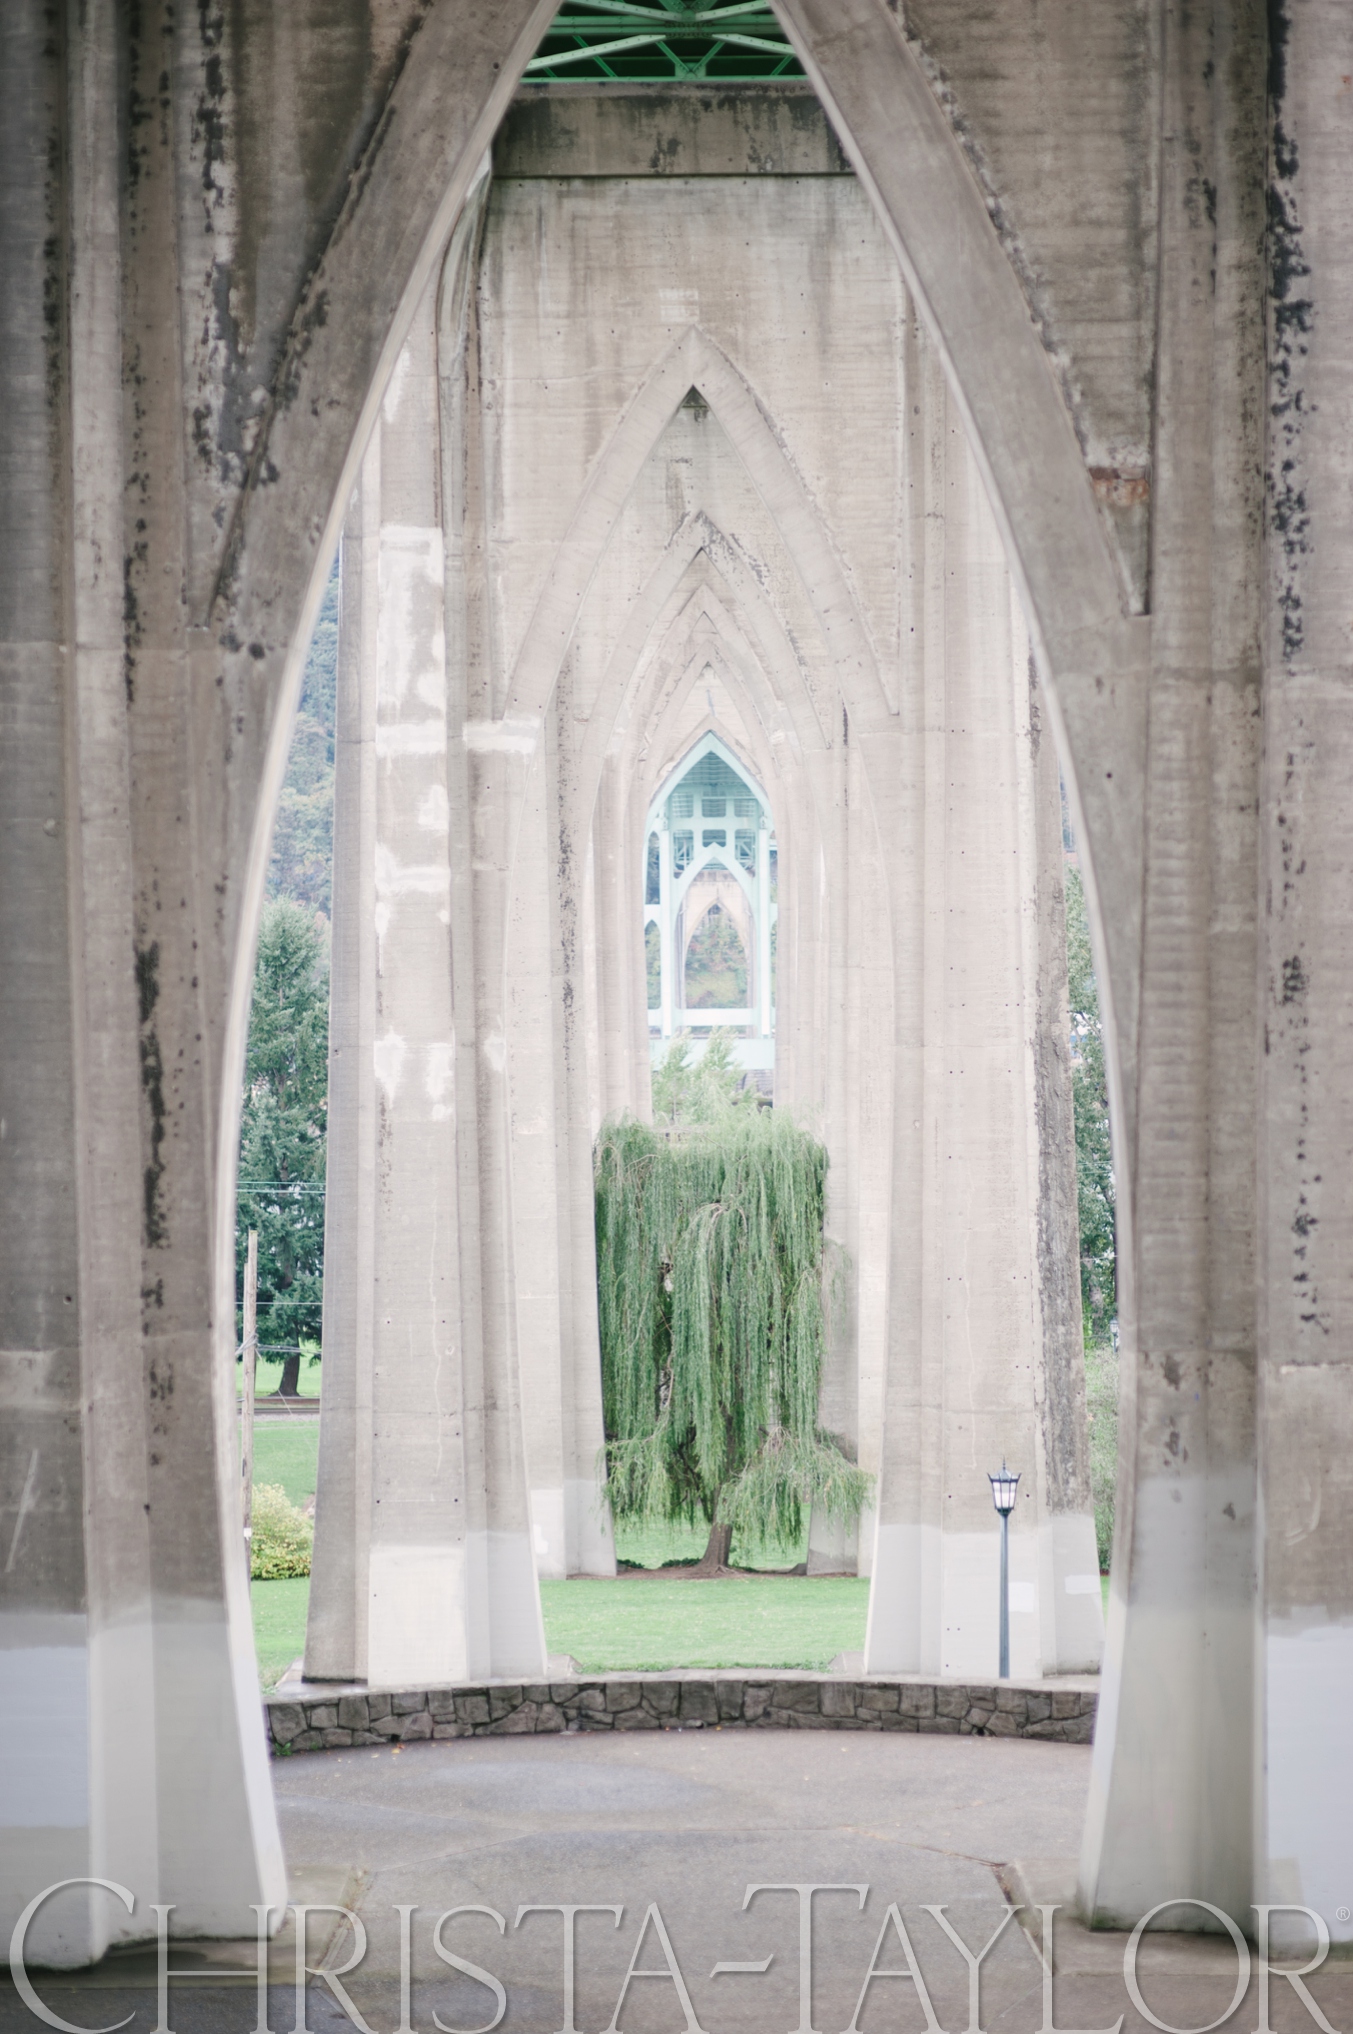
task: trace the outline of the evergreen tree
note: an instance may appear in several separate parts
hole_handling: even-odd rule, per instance
[[[716,1573],[725,1565],[734,1529],[758,1541],[797,1539],[805,1506],[816,1504],[829,1516],[855,1517],[868,1498],[872,1480],[852,1464],[818,1421],[818,1395],[825,1335],[823,1219],[827,1159],[823,1147],[773,1111],[726,1107],[708,1124],[668,1134],[627,1119],[604,1125],[595,1153],[599,1305],[609,1497],[615,1518],[635,1522],[705,1522],[711,1533],[697,1573]]]
[[[328,1026],[327,938],[314,913],[287,899],[266,905],[260,930],[246,1064],[240,1152],[237,1236],[237,1289],[242,1297],[247,1231],[252,1226],[259,1232],[259,1339],[266,1346],[289,1348],[280,1389],[295,1392],[301,1336],[318,1342],[321,1324]]]

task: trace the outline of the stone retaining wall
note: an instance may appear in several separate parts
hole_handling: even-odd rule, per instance
[[[360,1745],[493,1735],[677,1728],[794,1728],[994,1735],[1089,1743],[1093,1733],[1097,1694],[1092,1687],[1039,1688],[1037,1684],[1013,1685],[721,1674],[716,1676],[610,1676],[549,1683],[393,1693],[337,1692],[320,1698],[273,1696],[264,1703],[273,1755]]]

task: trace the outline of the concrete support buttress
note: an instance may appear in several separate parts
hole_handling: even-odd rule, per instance
[[[1353,230],[1348,209],[1347,80],[1353,73],[1353,22],[1341,6],[1324,3],[1270,10],[1268,580],[1266,590],[1261,942],[1262,1050],[1259,1236],[1262,1320],[1258,1381],[1259,1587],[1255,1651],[1263,1682],[1255,1720],[1255,1900],[1302,1903],[1323,1915],[1336,1942],[1353,1940],[1348,1911],[1346,1834],[1353,1816],[1353,1779],[1346,1750],[1348,1681],[1353,1668],[1353,1276],[1353,1213],[1347,1173],[1353,1114],[1348,1013],[1353,992],[1353,850],[1348,791],[1353,761],[1353,656],[1350,652],[1348,578],[1353,546],[1347,427],[1353,384]],[[1307,1954],[1311,1928],[1303,1916],[1274,1914],[1274,1941]]]
[[[1082,1863],[1081,1900],[1102,1924],[1127,1925],[1160,1900],[1203,1897],[1247,1924],[1254,1885],[1251,1772],[1258,1689],[1255,1680],[1255,1280],[1253,1202],[1257,1062],[1255,904],[1260,598],[1259,221],[1262,43],[1255,11],[1222,7],[1167,16],[1164,81],[1157,418],[1153,458],[1152,641],[1137,1049],[1135,1152],[1119,1161],[1121,1344],[1125,1378],[1106,1670]],[[1220,193],[1211,215],[1195,204],[1200,174]]]
[[[897,989],[890,1343],[866,1670],[966,1674],[994,1672],[997,1637],[998,1535],[986,1476],[1006,1462],[1024,1477],[1011,1527],[1011,1670],[1017,1675],[1094,1669],[1102,1640],[1098,1571],[1089,1496],[1074,1247],[1074,1154],[1069,1132],[1064,938],[1057,940],[1056,773],[1035,715],[1026,635],[972,455],[952,421],[951,400],[934,354],[910,348],[913,429],[909,513],[922,592],[917,662],[906,673],[901,728],[890,744],[869,745],[876,779],[891,748],[897,780],[889,814]]]
[[[505,1268],[493,1253],[501,1230],[485,1217],[497,1163],[501,1058],[485,1040],[479,926],[466,904],[465,665],[448,670],[447,649],[463,652],[465,630],[447,631],[439,469],[439,389],[434,285],[417,317],[367,453],[345,553],[340,651],[343,750],[335,804],[335,954],[328,1246],[351,1268],[326,1303],[326,1385],[338,1417],[322,1424],[314,1584],[305,1666],[309,1676],[395,1686],[544,1672],[544,1639],[529,1538],[514,1350],[502,1340]],[[472,206],[452,247],[451,270],[474,243],[478,222]]]
[[[257,1701],[229,1366],[213,1361],[216,1059],[206,960],[216,924],[204,788],[195,778],[191,637],[182,603],[185,505],[175,417],[122,403],[122,359],[133,350],[152,383],[179,390],[172,121],[143,144],[133,245],[123,245],[119,55],[112,16],[92,16],[67,47],[43,10],[18,5],[3,17],[4,267],[14,293],[5,338],[15,376],[3,407],[7,524],[0,563],[1,790],[7,876],[0,888],[0,1032],[5,1042],[0,1118],[7,1214],[0,1228],[0,1437],[7,1516],[0,1562],[0,1699],[7,1719],[0,1834],[0,1936],[46,1885],[98,1876],[126,1887],[133,1906],[81,1882],[40,1907],[27,1937],[33,1961],[75,1966],[156,1930],[149,1902],[171,1902],[174,1933],[241,1933],[253,1902],[282,1902],[286,1890]],[[174,569],[152,575],[144,560],[163,544]]]

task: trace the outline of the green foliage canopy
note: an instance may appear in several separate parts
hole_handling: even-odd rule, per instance
[[[286,777],[279,801],[268,882],[269,896],[289,898],[330,916],[339,584],[337,560],[324,595],[309,648]]]
[[[868,1499],[871,1483],[818,1424],[818,1396],[826,1328],[823,1221],[827,1157],[821,1145],[774,1112],[726,1108],[709,1125],[670,1135],[625,1118],[604,1125],[595,1152],[599,1306],[609,1498],[616,1518],[725,1525],[760,1541],[798,1538],[804,1505],[816,1504],[829,1515],[852,1517]]]
[[[266,1345],[298,1345],[301,1335],[318,1340],[321,1316],[328,1041],[328,964],[326,935],[313,913],[293,901],[278,901],[265,906],[260,931],[247,1055],[241,1132],[237,1237],[237,1289],[242,1297],[247,1229],[259,1231],[259,1340]]]
[[[690,1033],[677,1032],[652,1072],[652,1105],[655,1119],[661,1126],[707,1124],[720,1120],[732,1109],[756,1106],[755,1092],[742,1088],[743,1075],[733,1057],[732,1033],[720,1027],[711,1032],[704,1051],[697,1060],[693,1057]]]
[[[1090,1346],[1102,1346],[1110,1340],[1110,1325],[1116,1313],[1115,1196],[1102,1020],[1092,959],[1082,877],[1078,869],[1069,867],[1066,885],[1068,970],[1072,1041],[1072,1069],[1084,1334]]]

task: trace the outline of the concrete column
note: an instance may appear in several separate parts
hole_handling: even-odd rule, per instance
[[[71,959],[67,923],[66,717],[63,687],[61,511],[69,497],[59,410],[49,415],[39,397],[44,370],[42,287],[60,288],[55,266],[46,278],[37,220],[62,197],[59,181],[51,192],[40,166],[60,136],[61,73],[44,56],[40,10],[14,8],[3,25],[5,177],[13,198],[2,227],[6,266],[13,279],[18,400],[3,405],[3,447],[15,484],[7,499],[2,589],[4,741],[0,745],[7,879],[0,891],[0,992],[7,1049],[0,1092],[8,1175],[18,1187],[0,1242],[5,1311],[3,1363],[6,1557],[0,1626],[7,1713],[24,1718],[39,1745],[35,1771],[15,1756],[12,1779],[30,1783],[6,1790],[2,1910],[10,1925],[35,1889],[29,1875],[36,1863],[39,1886],[86,1870],[91,1834],[89,1657],[79,1422],[70,1417],[82,1395]],[[95,1931],[92,1914],[75,1924],[87,1936]]]
[[[501,1076],[501,1049],[484,1029],[481,928],[468,852],[474,794],[464,768],[467,684],[462,551],[452,551],[452,620],[445,596],[446,545],[438,503],[439,385],[432,291],[400,359],[362,475],[359,547],[346,554],[342,627],[362,648],[342,647],[343,729],[358,753],[345,757],[336,786],[335,958],[348,972],[333,993],[341,1015],[330,1107],[337,1137],[328,1198],[336,1231],[352,1227],[354,1277],[325,1316],[338,1420],[322,1428],[314,1591],[306,1671],[391,1687],[544,1670],[544,1640],[529,1544],[519,1391],[504,1366],[502,1264],[486,1254],[504,1233],[493,1219],[504,1113],[491,1092]],[[368,905],[374,928],[374,968],[362,967]],[[359,1052],[366,1036],[371,1049],[350,1078],[341,1054]],[[452,267],[473,239],[473,217],[452,249]],[[369,1383],[364,1352],[370,1308]]]
[[[1155,1903],[1178,1896],[1207,1899],[1252,1926],[1254,1733],[1263,1697],[1255,1678],[1255,1310],[1254,1213],[1258,957],[1255,944],[1261,587],[1262,188],[1255,153],[1263,126],[1262,32],[1257,14],[1220,8],[1166,16],[1156,430],[1152,471],[1152,660],[1146,754],[1139,1033],[1125,1080],[1137,1108],[1119,1121],[1120,1467],[1104,1679],[1081,1872],[1081,1903],[1103,1925],[1129,1925]],[[1219,193],[1214,208],[1197,209],[1198,178]]]
[[[1271,81],[1268,528],[1263,824],[1260,1214],[1261,1317],[1258,1377],[1259,1597],[1255,1650],[1263,1686],[1256,1706],[1255,1901],[1304,1903],[1321,1913],[1337,1943],[1353,1941],[1347,1863],[1353,1784],[1346,1744],[1353,1641],[1353,1211],[1347,1163],[1353,1132],[1353,1052],[1347,1016],[1353,1003],[1353,832],[1348,791],[1353,763],[1353,655],[1347,586],[1353,541],[1347,422],[1353,397],[1353,223],[1349,215],[1348,82],[1353,72],[1353,21],[1344,7],[1318,0],[1275,15]],[[1274,1939],[1301,1950],[1311,1933],[1300,1917],[1274,1915]]]
[[[596,1126],[585,1046],[588,988],[597,978],[585,949],[583,899],[588,864],[597,853],[579,797],[575,763],[553,751],[555,831],[544,856],[557,873],[553,886],[541,886],[551,902],[552,1008],[544,1015],[554,1054],[558,1234],[561,1271],[559,1305],[564,1573],[613,1577],[616,1571],[613,1530],[599,1464],[604,1444],[595,1247],[595,1211],[592,1154]],[[638,972],[634,939],[616,940],[614,919],[607,928],[607,958],[618,977],[619,1034],[610,1044],[619,1075],[632,1077],[629,1026],[624,1022]],[[634,860],[626,854],[616,887],[631,929],[639,920]],[[556,739],[572,719],[566,691],[552,720]],[[514,1124],[532,1122],[534,1107],[513,1094]],[[518,869],[518,899],[538,885],[530,865]],[[622,829],[610,829],[618,847],[627,845]],[[523,1359],[529,1345],[519,1326]],[[524,957],[519,941],[513,960]]]
[[[565,735],[571,723],[567,682],[561,682],[561,698],[544,731],[543,754],[516,795],[521,800],[511,832],[511,877],[507,912],[504,1062],[512,1144],[508,1191],[515,1271],[510,1330],[519,1353],[534,1555],[539,1573],[559,1578],[569,1573],[614,1574],[614,1548],[596,1467],[603,1441],[597,1320],[592,1167],[592,1113],[586,1052],[589,988],[595,977],[581,939],[588,854],[575,809],[572,760]],[[623,953],[613,950],[605,956],[605,974],[619,973]]]
[[[932,401],[918,445],[917,541],[930,531],[928,599],[920,629],[898,613],[899,562],[908,594],[927,553],[891,536],[904,408],[894,351],[841,326],[823,325],[824,377],[846,372],[877,394],[870,414],[898,421],[852,460],[846,552],[893,662],[876,676],[829,638],[851,609],[814,534],[835,497],[836,415],[798,359],[771,366],[765,348],[795,256],[767,219],[775,272],[727,291],[713,222],[730,194],[713,194],[697,255],[663,190],[566,176],[584,117],[571,100],[553,181],[541,167],[498,188],[486,231],[480,300],[496,390],[513,391],[484,424],[495,472],[494,641],[528,644],[501,693],[522,703],[478,737],[520,757],[524,791],[509,916],[507,1066],[518,1135],[511,1188],[518,1264],[528,1263],[539,1408],[556,1406],[553,1306],[576,1310],[588,1275],[560,1212],[578,1190],[559,1169],[568,1087],[546,1076],[539,952],[548,939],[543,902],[559,884],[559,927],[574,922],[588,826],[594,868],[611,866],[623,807],[599,788],[611,766],[643,770],[649,797],[709,725],[737,731],[773,799],[785,873],[776,1098],[825,1136],[832,1155],[831,1233],[849,1255],[848,1297],[823,1381],[822,1419],[886,1471],[880,1433],[889,1322],[925,1302],[930,1469],[941,1483],[970,1384],[1017,1427],[1037,1524],[1018,1553],[1028,1658],[1052,1668],[1097,1660],[1100,1610],[1088,1492],[1054,1493],[1055,1454],[1041,1421],[1057,1352],[1079,1355],[1076,1323],[1052,1323],[1037,1218],[1043,1133],[1036,1050],[1046,997],[1027,650],[1011,612],[1009,573],[950,408]],[[674,385],[634,468],[611,466],[675,337],[667,304],[685,262],[680,305],[698,295],[705,320],[814,478],[806,499],[779,469],[748,471],[754,424]],[[989,1255],[983,1347],[958,1352],[946,1382],[944,1290],[970,1234]],[[587,971],[559,961],[553,1023],[558,1036],[580,1021],[571,997],[617,978],[617,952]],[[860,194],[807,181],[785,195],[799,239]],[[599,315],[620,243],[654,325],[630,315],[615,329]],[[563,317],[562,278],[541,257],[564,233],[588,282],[589,317]],[[890,332],[900,303],[896,272],[881,241],[857,279]],[[664,916],[676,919],[666,974],[665,1026],[680,1023],[682,925],[664,836]],[[985,1479],[1001,1453],[975,1467],[981,1518],[958,1522],[994,1575],[998,1530]],[[894,1097],[915,1074],[922,1086],[895,1114],[932,1130],[903,1163],[891,1160]],[[914,987],[933,1007],[895,1053],[889,1030]],[[812,1528],[814,1566],[857,1561],[848,1537]],[[627,922],[599,910],[597,936],[640,952],[639,910]],[[568,483],[542,492],[520,465],[528,441]],[[1046,1152],[1067,1212],[1069,1147],[1047,1127]],[[901,921],[919,894],[920,931],[889,947],[889,886]],[[941,1187],[942,1134],[975,1198]],[[767,1021],[769,912],[763,909],[757,1023]],[[896,785],[928,797],[928,840],[907,834],[916,805]],[[969,1033],[989,1002],[1000,1014],[992,1038]],[[870,248],[868,217],[851,212],[853,245]],[[906,1259],[888,1291],[889,1230]],[[1074,1244],[1053,1224],[1047,1250],[1069,1247],[1075,1298]],[[918,710],[915,681],[928,672],[933,694]],[[927,1182],[914,1224],[908,1195]],[[578,447],[602,447],[584,471]]]
[[[503,850],[531,868],[535,879],[524,885],[513,917],[511,954],[503,960],[502,1106],[511,1141],[510,1172],[503,1185],[515,1271],[505,1331],[519,1337],[525,1450],[529,1473],[532,1548],[538,1573],[557,1579],[569,1572],[564,1466],[572,1457],[573,1407],[566,1388],[572,1284],[578,1269],[570,1259],[568,1209],[569,1131],[563,1068],[561,954],[554,908],[551,847],[559,841],[557,804],[547,766],[533,771],[525,789],[515,840]],[[475,818],[481,834],[494,822],[505,832],[510,823],[481,807]],[[577,1044],[582,1010],[568,1011],[569,1046]],[[577,890],[570,884],[570,902],[578,902]]]
[[[1041,1174],[1055,1180],[1062,1209],[1074,1201],[1074,1155],[1064,1129],[1040,1119],[1037,1078],[1053,1083],[1046,980],[1040,985],[1038,804],[1056,798],[1051,771],[1038,768],[1030,716],[1028,648],[992,515],[933,357],[913,354],[914,408],[921,420],[914,484],[923,501],[917,568],[924,580],[924,635],[897,742],[870,745],[876,781],[891,747],[911,779],[895,817],[909,831],[891,844],[898,1027],[891,1334],[866,1665],[869,1671],[987,1674],[996,1670],[999,1532],[986,1476],[1004,1460],[1023,1477],[1011,1532],[1011,1669],[1017,1676],[1095,1667],[1102,1635],[1097,1563],[1077,1399],[1065,1407],[1066,1426],[1080,1441],[1078,1482],[1074,1441],[1069,1477],[1048,1396],[1064,1389],[1074,1323],[1045,1318],[1046,1289],[1040,1274]]]
[[[20,1],[0,23],[0,144],[4,190],[0,254],[9,283],[0,450],[7,476],[0,567],[0,788],[6,877],[0,892],[0,1171],[6,1193],[0,1252],[0,1702],[7,1722],[0,1814],[0,1935],[47,1885],[94,1874],[127,1886],[136,1907],[78,1885],[43,1906],[26,1939],[32,1961],[68,1967],[155,1932],[150,1902],[173,1903],[173,1933],[238,1934],[253,1903],[286,1899],[259,1709],[238,1486],[230,1304],[215,1318],[214,1248],[234,1169],[215,1166],[220,1087],[221,904],[190,702],[201,701],[183,602],[185,526],[172,117],[159,122],[138,153],[138,237],[122,245],[125,77],[115,18],[96,14],[56,36],[47,14]],[[123,355],[135,355],[154,395],[123,408]]]
[[[649,1052],[645,957],[632,940],[619,936],[643,911],[644,863],[634,864],[629,803],[633,789],[608,757],[596,796],[609,815],[606,827],[585,837],[579,918],[579,967],[587,978],[580,999],[580,1020],[586,1055],[582,1112],[587,1121],[589,1149],[592,1129],[603,1116],[641,1108],[640,1079]]]

